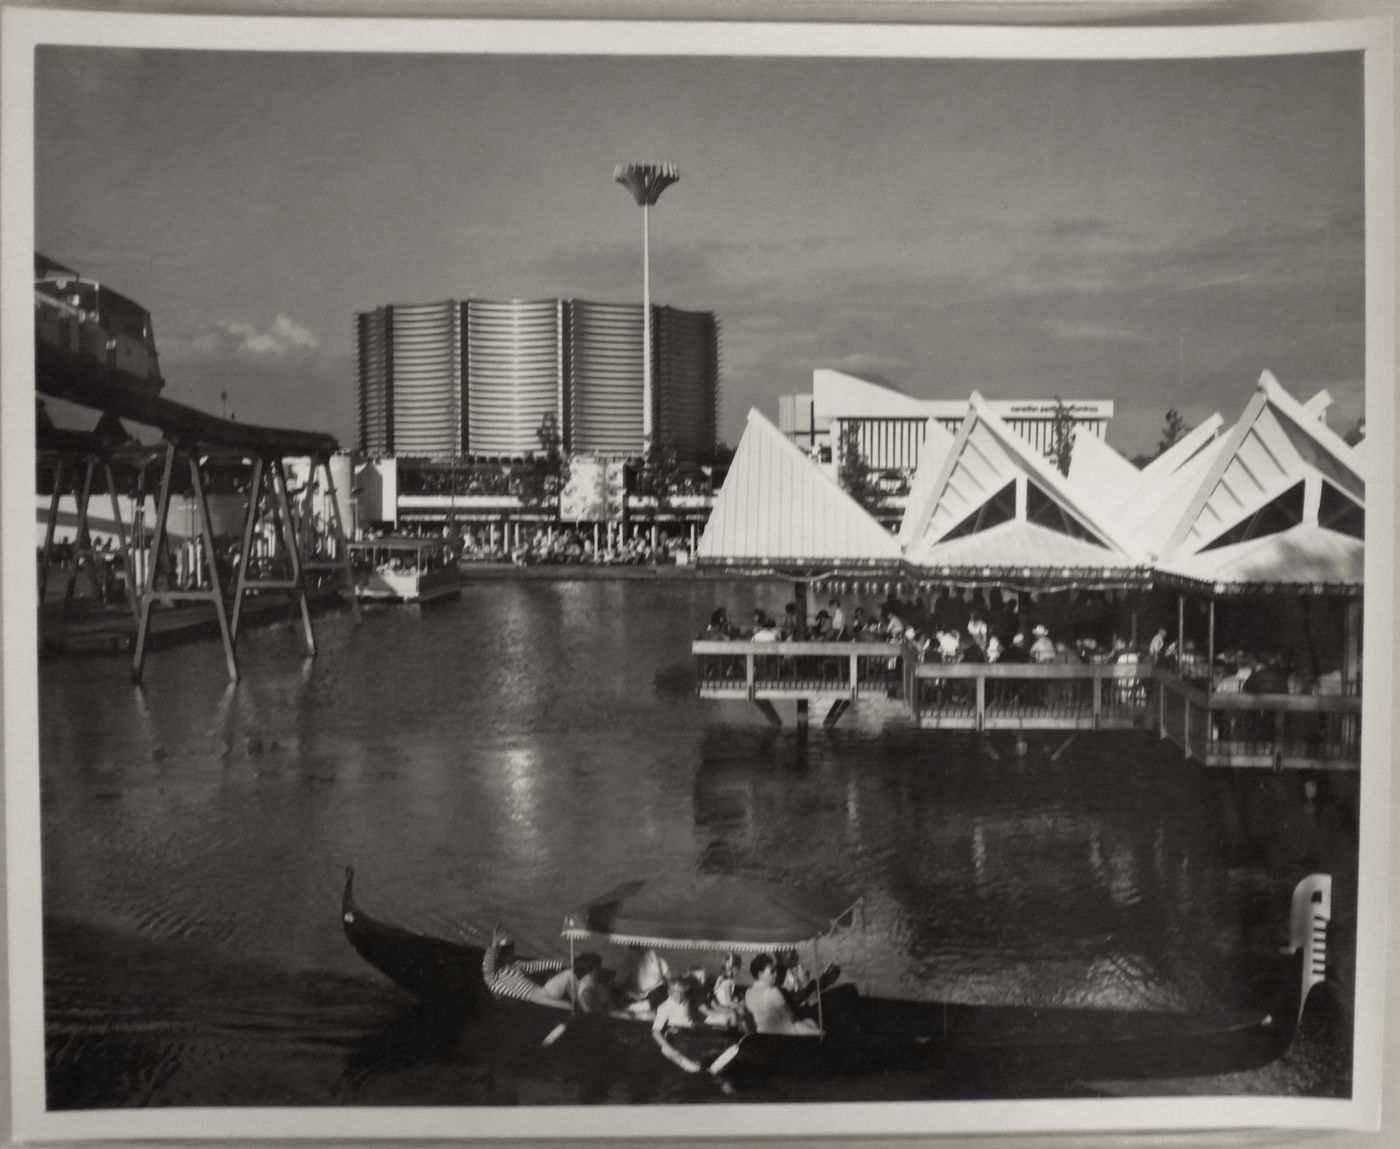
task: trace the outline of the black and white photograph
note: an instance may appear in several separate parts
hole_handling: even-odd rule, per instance
[[[1394,390],[1389,351],[1391,203],[1390,28],[1374,23],[1024,34],[915,27],[138,17],[5,12],[4,661],[11,1047],[16,1138],[197,1135],[600,1136],[1374,1125],[1379,1109],[1390,715]]]

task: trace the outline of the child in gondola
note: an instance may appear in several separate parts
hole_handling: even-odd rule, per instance
[[[707,1024],[718,1026],[740,1026],[743,1019],[743,990],[737,985],[737,979],[742,967],[741,959],[737,953],[730,953],[725,956],[718,976],[710,993],[710,999],[704,1007]]]
[[[678,1050],[668,1039],[668,1031],[675,1029],[691,1028],[700,1022],[701,1018],[691,999],[692,984],[689,978],[681,975],[670,975],[667,980],[667,998],[658,1006],[652,1025],[653,1037],[665,1056],[675,1064],[690,1073],[701,1072],[701,1064]]]

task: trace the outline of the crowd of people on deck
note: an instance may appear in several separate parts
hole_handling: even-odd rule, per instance
[[[554,564],[616,565],[642,565],[675,564],[682,556],[689,557],[690,543],[687,535],[658,531],[655,546],[649,530],[636,531],[628,537],[622,530],[596,535],[590,528],[521,526],[513,539],[504,528],[474,527],[454,532],[435,527],[414,528],[408,525],[391,533],[396,537],[446,538],[462,562],[508,564],[519,566]],[[373,538],[386,532],[365,531],[362,538]]]
[[[906,602],[891,595],[876,606],[848,605],[835,596],[803,628],[795,601],[787,603],[780,619],[762,608],[755,609],[749,627],[735,626],[725,607],[716,608],[700,638],[713,641],[743,640],[752,642],[823,641],[887,642],[909,646],[921,662],[1083,663],[1135,659],[1137,654],[1117,632],[1101,640],[1088,633],[1054,635],[1044,622],[1031,623],[1023,609],[1031,604],[1015,593],[993,588],[986,595],[979,589],[961,595],[946,588],[930,606],[922,596]]]
[[[609,970],[596,953],[579,953],[570,965],[556,959],[524,960],[517,957],[513,940],[498,927],[481,963],[484,981],[493,995],[548,1005],[568,1005],[584,1013],[613,1015],[651,1023],[652,1034],[665,1057],[690,1073],[703,1068],[669,1041],[675,1030],[707,1025],[749,1033],[819,1036],[819,995],[839,979],[840,968],[830,964],[816,977],[808,971],[795,950],[757,954],[745,965],[738,953],[727,953],[714,971],[702,966],[675,971],[655,948],[628,946],[621,969]]]

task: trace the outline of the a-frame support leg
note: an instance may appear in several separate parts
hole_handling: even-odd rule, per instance
[[[114,521],[117,525],[124,565],[124,574],[123,585],[128,606],[134,617],[139,619],[139,608],[134,583],[135,573],[133,548],[121,513],[113,469],[110,461],[104,461],[104,475],[108,489]]]
[[[96,590],[95,556],[92,552],[90,538],[87,547],[84,546],[83,538],[87,525],[89,504],[93,477],[95,469],[95,461],[89,457],[85,465],[84,476],[79,499],[77,524],[74,543],[74,563],[67,580],[63,606],[63,616],[67,617],[74,595],[79,571],[85,552],[89,561],[89,570]]]
[[[236,683],[240,677],[219,575],[212,522],[196,452],[190,452],[188,458],[191,480],[200,518],[200,529],[204,543],[205,563],[209,577],[212,600],[221,633],[230,681]]]
[[[160,486],[157,498],[157,514],[149,561],[147,565],[133,656],[132,679],[137,682],[141,680],[149,631],[156,578],[165,541],[175,450],[174,442],[167,442]]]
[[[333,477],[328,458],[323,456],[318,462],[325,475],[326,487],[330,502],[335,532],[335,544],[343,575],[344,585],[344,592],[350,604],[353,618],[356,624],[360,623],[361,615],[358,598],[355,593],[354,577],[350,552],[342,518]]]
[[[238,634],[244,599],[249,583],[248,574],[253,538],[258,520],[261,501],[265,460],[259,455],[255,460],[239,558],[231,621],[231,634],[236,642]]]
[[[274,488],[282,514],[284,537],[288,550],[293,586],[293,594],[300,609],[307,655],[314,658],[317,652],[312,621],[303,573],[296,523],[292,516],[287,482],[281,458],[273,458],[271,465]]]
[[[55,464],[54,487],[48,511],[43,552],[41,558],[38,579],[38,600],[41,609],[46,595],[49,572],[51,565],[60,501],[64,492],[64,483],[67,476],[67,472],[64,460],[60,457]]]

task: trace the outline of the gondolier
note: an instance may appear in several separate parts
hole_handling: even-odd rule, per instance
[[[565,969],[565,963],[556,959],[517,960],[513,941],[498,925],[493,932],[490,945],[486,948],[482,962],[482,976],[489,990],[495,996],[552,1005],[558,1000],[544,990],[542,985],[526,976],[533,973],[555,973]]]

